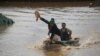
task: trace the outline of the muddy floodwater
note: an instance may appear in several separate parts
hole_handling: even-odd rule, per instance
[[[66,23],[68,28],[72,30],[73,34],[72,35],[73,38],[78,37],[80,38],[80,46],[75,47],[73,46],[57,46],[52,48],[46,49],[43,48],[43,42],[47,37],[48,39],[48,34],[47,36],[48,31],[47,24],[39,20],[37,23],[34,14],[34,12],[36,8],[32,8],[24,7],[26,8],[10,7],[0,7],[0,12],[9,18],[13,19],[16,22],[13,25],[9,26],[0,26],[0,56],[100,56],[100,7],[91,7],[93,8],[85,7],[63,7],[53,8],[55,7],[38,8],[40,12],[42,17],[46,18],[48,20],[52,19],[50,18],[55,18],[56,22],[58,27],[61,28],[61,23],[64,22]]]

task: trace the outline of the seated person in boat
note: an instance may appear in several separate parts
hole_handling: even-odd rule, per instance
[[[72,31],[70,29],[66,28],[66,23],[62,23],[61,34],[61,41],[68,41],[72,39],[71,37]]]

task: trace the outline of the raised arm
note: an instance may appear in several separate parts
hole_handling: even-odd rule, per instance
[[[49,24],[49,21],[41,17],[40,16],[40,20],[41,20],[46,23]]]

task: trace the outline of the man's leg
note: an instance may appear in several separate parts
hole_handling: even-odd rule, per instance
[[[51,34],[50,39],[51,41],[53,39],[54,35],[55,34]]]

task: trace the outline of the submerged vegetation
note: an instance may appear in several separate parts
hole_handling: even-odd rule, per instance
[[[13,20],[8,18],[2,14],[0,14],[0,25],[10,25],[14,23],[14,21]]]

